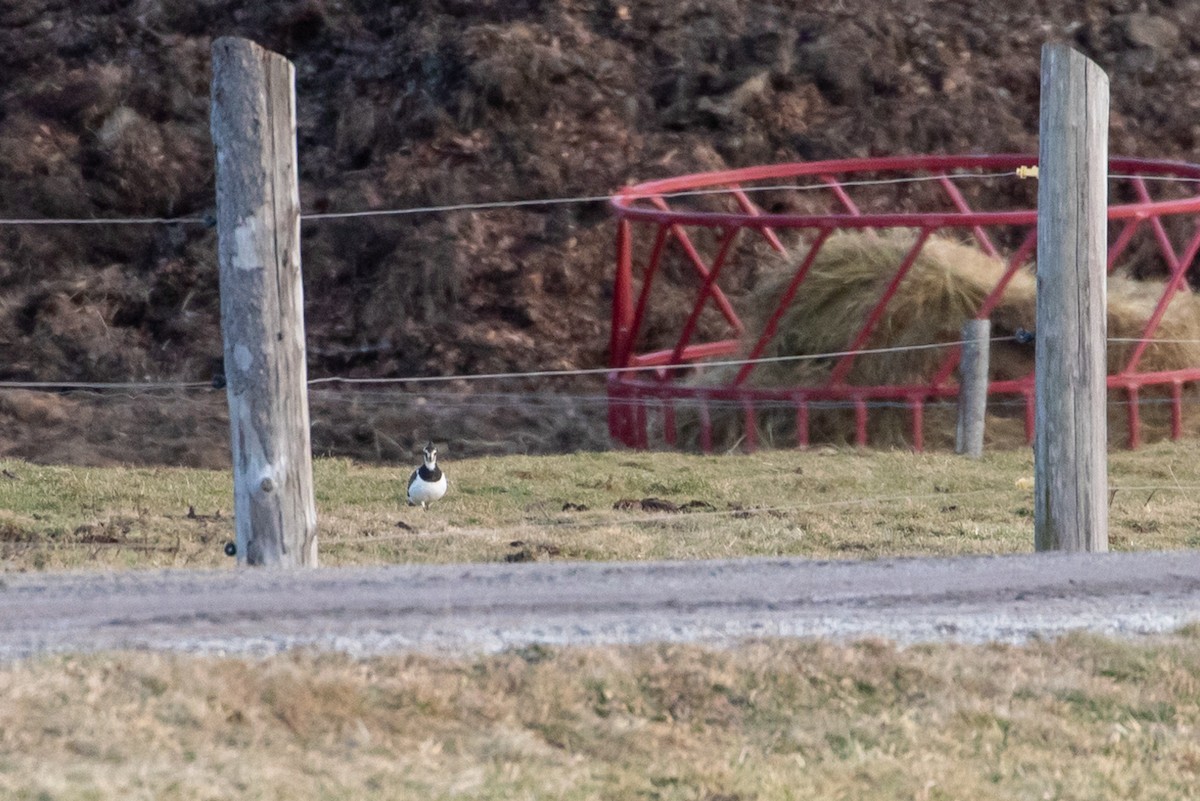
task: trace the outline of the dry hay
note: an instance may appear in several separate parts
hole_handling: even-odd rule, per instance
[[[831,353],[845,349],[884,292],[914,241],[911,231],[879,234],[842,233],[832,236],[820,251],[762,356],[773,357]],[[870,349],[958,342],[964,321],[973,317],[1005,271],[1005,263],[971,246],[940,237],[928,239],[864,347]],[[1138,366],[1141,372],[1200,367],[1200,297],[1180,291],[1171,302],[1155,335],[1159,341],[1147,348]],[[859,355],[845,381],[852,386],[926,384],[946,355],[942,348]],[[1163,293],[1163,283],[1111,276],[1108,285],[1108,337],[1137,338]],[[991,315],[993,337],[1009,337],[1021,329],[1036,332],[1036,276],[1029,266],[1017,270]],[[763,388],[817,387],[827,384],[836,359],[764,363],[753,369],[745,385]],[[782,263],[742,300],[747,332],[746,354],[766,325],[794,274],[794,265]],[[991,380],[1017,379],[1033,371],[1034,345],[1008,341],[992,343],[990,362]],[[869,416],[869,437],[875,445],[906,445],[911,435],[911,413],[905,408],[873,409]],[[815,404],[810,420],[812,441],[851,442],[854,434],[853,412],[848,409],[820,409]],[[795,445],[795,409],[765,408],[756,415],[758,440],[764,445]],[[744,416],[740,407],[714,405],[711,411],[714,448],[734,446],[744,435]],[[1022,403],[1012,403],[1007,418],[994,398],[988,439],[995,444],[1023,444]],[[955,412],[951,406],[928,407],[925,422],[925,444],[937,447],[954,443]],[[731,385],[738,366],[709,368],[690,382],[698,387]],[[680,408],[678,422],[681,442],[694,448],[700,437],[695,410]],[[1135,344],[1116,342],[1108,346],[1108,372],[1117,372],[1125,365]],[[1109,428],[1117,442],[1125,438],[1125,407],[1113,405]],[[1166,408],[1142,411],[1148,425],[1166,425]]]

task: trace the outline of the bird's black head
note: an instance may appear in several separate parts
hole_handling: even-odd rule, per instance
[[[425,464],[432,466],[436,463],[437,450],[433,443],[434,442],[429,442],[425,447],[423,451]]]

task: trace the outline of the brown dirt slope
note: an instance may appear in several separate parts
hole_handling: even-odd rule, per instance
[[[302,196],[306,211],[344,211],[492,200],[598,195],[630,181],[728,166],[873,154],[1032,151],[1036,144],[1039,47],[1047,40],[1069,41],[1099,62],[1112,77],[1112,153],[1190,159],[1200,133],[1200,4],[1169,2],[925,2],[686,0],[677,3],[563,0],[450,0],[397,4],[344,0],[244,3],[227,0],[106,0],[84,6],[59,0],[25,0],[0,10],[0,217],[188,216],[213,213],[212,154],[208,133],[209,52],[213,36],[246,35],[296,63]],[[386,376],[602,365],[605,353],[613,234],[603,202],[306,224],[303,243],[312,375]],[[0,380],[206,380],[220,367],[215,232],[202,226],[24,227],[0,225]],[[403,430],[386,437],[342,432],[317,441],[326,450],[372,456],[402,453],[425,432]],[[48,430],[68,439],[80,431],[39,427],[0,410],[0,451],[38,459]],[[147,440],[121,446],[122,458],[208,463],[215,459]],[[587,436],[524,445],[552,449],[604,442],[602,432]],[[96,419],[90,448],[108,440]],[[218,424],[210,432],[168,436],[222,437]]]

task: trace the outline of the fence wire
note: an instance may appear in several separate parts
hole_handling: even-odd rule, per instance
[[[454,203],[338,212],[310,212],[299,215],[302,221],[315,221],[495,210],[534,207],[608,202],[622,190],[610,193],[542,198]],[[207,215],[183,217],[68,218],[0,218],[0,226],[81,226],[104,225],[202,225],[213,228],[216,224],[215,216]],[[1021,169],[953,173],[876,179],[855,179],[837,182],[840,187],[862,187],[928,183],[946,180],[960,181],[1004,178],[1025,179],[1025,173]],[[665,200],[704,196],[783,191],[830,191],[830,186],[825,183],[793,184],[795,183],[696,189],[654,194]],[[1113,173],[1108,176],[1110,180],[1134,180],[1183,184],[1200,183],[1200,178],[1164,175],[1140,175]]]
[[[695,372],[722,367],[838,359],[847,356],[882,356],[923,350],[959,347],[965,343],[958,340],[915,345],[748,359],[724,359],[695,363],[647,366],[603,367],[396,377],[321,376],[309,380],[310,399],[325,407],[351,404],[380,410],[411,402],[426,402],[448,410],[486,412],[500,407],[532,406],[602,410],[612,401],[605,393],[568,391],[436,392],[433,387],[446,384],[518,385],[557,379],[583,379],[631,374],[663,376],[680,371]],[[212,407],[220,387],[209,381],[30,381],[0,380],[0,389],[47,392],[107,403],[158,395],[172,404],[188,404],[197,410]],[[623,190],[614,193],[387,208],[300,214],[305,222],[345,219],[527,208],[531,207],[608,202]],[[212,214],[177,217],[83,218],[0,218],[0,226],[201,225],[212,227],[217,223]],[[928,183],[946,181],[1019,180],[1024,177],[1023,170],[1000,170],[844,180],[837,184],[845,188]],[[713,187],[655,194],[665,200],[742,193],[786,191],[805,192],[830,191],[827,182]],[[714,410],[744,408],[745,400],[683,399],[672,401],[648,397],[620,398],[621,406],[659,409],[669,403],[681,408],[702,404]],[[864,402],[808,401],[807,406],[813,411],[830,410],[908,408],[906,402],[871,399]],[[1200,179],[1165,175],[1142,176],[1113,173],[1108,178],[1196,184]],[[1200,344],[1199,340],[1112,338],[1109,343]],[[989,398],[989,407],[999,410],[1023,408],[1024,399]],[[794,402],[754,400],[755,410],[794,409]],[[1142,395],[1135,403],[1146,408],[1170,403],[1169,398]],[[1129,399],[1114,397],[1108,401],[1111,407],[1130,406]],[[930,407],[952,406],[954,401],[926,400]],[[991,342],[1027,341],[1015,336],[992,338]],[[1200,402],[1189,393],[1182,402],[1190,406]],[[372,387],[391,388],[383,392],[366,389]]]
[[[608,202],[621,191],[611,193],[543,198],[471,202],[337,212],[301,213],[301,221],[313,221],[445,213],[450,212],[514,209],[533,207]],[[182,217],[70,218],[0,218],[0,226],[149,225],[202,225],[213,228],[217,223],[213,215]],[[956,180],[991,179],[1019,176],[1016,170],[949,173],[945,175],[911,176],[882,179],[864,179],[839,182],[842,187],[878,186],[935,182],[945,179]],[[664,199],[679,199],[691,197],[777,191],[829,191],[829,185],[822,183],[806,184],[778,184],[737,187],[718,187],[662,193],[654,196]]]
[[[929,343],[864,349],[856,351],[835,351],[823,353],[775,356],[750,359],[726,359],[675,364],[616,367],[577,368],[481,373],[455,373],[431,376],[375,377],[328,376],[308,379],[308,385],[315,388],[333,384],[352,386],[434,384],[460,382],[516,382],[552,378],[577,378],[641,373],[659,375],[676,371],[699,371],[712,368],[779,363],[830,360],[852,355],[857,356],[884,355],[959,347],[966,344],[963,339]],[[206,390],[216,388],[213,381],[149,381],[109,382],[0,380],[0,389],[60,392],[75,390],[150,392],[176,390]],[[1152,339],[1114,337],[1107,339],[1109,343],[1184,344],[1200,344],[1198,339]],[[990,338],[990,342],[1028,342],[1026,338],[1019,335]]]

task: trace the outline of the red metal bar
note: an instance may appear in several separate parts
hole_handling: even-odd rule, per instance
[[[1143,221],[1141,218],[1128,221],[1122,228],[1120,233],[1117,238],[1109,249],[1107,259],[1106,270],[1110,275],[1115,268],[1118,259],[1124,252],[1137,230],[1141,225]]]
[[[1129,384],[1131,380],[1135,379],[1139,386],[1150,386],[1174,383],[1176,381],[1191,382],[1200,381],[1200,368],[1190,368],[1186,369],[1138,373],[1134,376],[1119,374],[1107,376],[1107,385],[1110,389],[1123,387]]]
[[[1133,372],[1149,344],[1175,294],[1182,286],[1188,270],[1200,249],[1200,225],[1198,230],[1187,245],[1182,259],[1177,259],[1172,269],[1172,273],[1156,306],[1141,334],[1141,340],[1134,348],[1126,365],[1120,373],[1125,374]],[[1158,222],[1158,228],[1163,227]]]
[[[1182,381],[1174,381],[1171,386],[1171,436],[1172,440],[1178,440],[1182,435]]]
[[[763,331],[747,358],[751,362],[760,358],[766,347],[776,335],[778,324],[793,300],[798,288],[805,278],[818,253],[831,233],[829,229],[823,229],[818,234],[808,253],[797,269],[796,272],[772,313]],[[748,362],[740,368],[733,382],[736,387],[742,385],[756,365]]]
[[[832,190],[835,196],[849,212],[851,216],[858,217],[863,215],[857,206],[849,196],[842,185],[830,174],[820,175],[820,179],[828,185]]]
[[[985,299],[976,315],[976,319],[987,319],[998,304],[1013,277],[1026,263],[1036,248],[1037,240],[1037,231],[1034,227],[1027,234],[1025,238],[1009,260],[1007,269],[995,287]]]
[[[1161,252],[1173,273],[1178,265],[1178,260],[1171,243],[1159,216],[1155,215],[1149,218]],[[1152,205],[1153,201],[1143,178],[1138,176],[1132,179],[1132,183],[1138,196],[1145,204]]]
[[[762,211],[757,205],[753,203],[740,186],[733,186],[732,190],[739,205],[744,211],[756,217],[762,216]],[[763,227],[762,232],[774,249],[781,254],[786,254],[787,250],[771,227]]]
[[[1141,442],[1140,412],[1139,399],[1139,388],[1135,385],[1129,385],[1126,390],[1128,399],[1128,448],[1132,450],[1139,449]]]
[[[912,447],[915,452],[923,452],[924,448],[923,434],[924,412],[924,400],[920,397],[912,397],[909,401],[912,417]]]
[[[737,401],[748,397],[755,401],[774,404],[796,403],[799,396],[811,401],[827,401],[846,402],[861,398],[865,400],[904,402],[915,394],[931,399],[952,399],[958,394],[955,386],[935,388],[920,384],[862,386],[858,385],[764,388],[738,388],[730,386],[696,386],[621,378],[618,389],[632,397],[634,392],[643,397],[686,399],[694,399],[701,394],[710,400]],[[1137,374],[1133,376],[1108,375],[1107,386],[1111,389],[1124,389],[1134,378],[1139,386],[1168,385],[1175,381],[1200,382],[1200,368]],[[989,386],[989,394],[1026,396],[1033,402],[1034,386],[1033,373],[1020,378],[992,381]]]
[[[675,410],[673,402],[669,399],[664,399],[662,406],[664,443],[673,447],[677,442],[677,431]]]
[[[753,403],[748,400],[744,400],[742,404],[744,419],[744,439],[746,452],[752,453],[757,451],[758,447],[758,438],[756,417]]]
[[[796,425],[797,447],[802,450],[807,450],[810,444],[809,419],[809,405],[805,399],[801,398],[796,405]]]
[[[694,398],[701,394],[710,400],[739,401],[745,397],[773,404],[795,402],[797,387],[767,388],[738,388],[730,386],[695,386],[622,378],[621,384],[632,392],[651,397]],[[922,384],[866,386],[852,385],[831,386],[827,385],[799,388],[800,393],[809,401],[851,401],[857,398],[903,402],[913,395],[922,395],[928,398],[953,398],[956,394],[955,387],[934,389]],[[1031,383],[1031,375],[1027,378],[1008,381],[992,382],[992,393],[1022,393]],[[1176,374],[1171,372],[1170,377],[1174,378]]]
[[[941,185],[958,211],[967,214],[973,213],[959,189],[948,177],[945,173],[940,173],[938,177]],[[994,258],[999,258],[999,253],[984,230],[982,226],[976,225],[971,227],[974,236],[983,251],[988,255]]]
[[[740,351],[741,345],[737,339],[730,339],[696,345],[689,345],[679,356],[677,361],[671,361],[675,354],[674,349],[657,351],[638,356],[631,356],[629,367],[648,367],[689,362],[707,358],[731,355]]]
[[[630,341],[632,316],[631,296],[632,288],[632,266],[631,223],[627,220],[623,220],[618,223],[617,236],[617,270],[614,279],[611,335],[609,352],[610,356],[610,366],[625,366],[622,361],[633,348]]]
[[[709,280],[709,269],[681,225],[674,224],[669,227],[672,234],[680,244],[696,271],[705,282]],[[743,325],[724,293],[719,287],[715,287],[713,293],[714,299],[725,318],[739,335],[743,332]],[[670,212],[669,206],[660,198],[655,198],[654,201],[663,211]]]
[[[947,347],[947,352],[930,383],[932,387],[942,386],[948,381],[949,377],[959,365],[961,360],[962,348],[962,344],[955,344]],[[977,317],[974,319],[982,319]]]
[[[619,400],[610,394],[608,409],[608,425],[610,436],[617,441],[627,446],[631,445],[626,439],[624,433],[623,409]]]
[[[894,296],[900,284],[911,268],[928,238],[933,233],[932,229],[923,228],[899,267],[895,275],[880,299],[869,314],[863,326],[847,348],[848,353],[839,359],[831,373],[830,383],[836,385],[844,382],[858,354],[872,335],[888,304]]]
[[[621,218],[714,226],[738,225],[746,227],[805,228],[827,225],[852,228],[906,228],[955,226],[1033,225],[1037,219],[1036,209],[1013,211],[938,214],[925,212],[860,215],[807,215],[773,214],[759,216],[705,212],[674,211],[635,205],[641,201],[676,192],[770,179],[778,180],[806,176],[816,177],[858,172],[917,171],[931,172],[960,168],[1010,170],[1037,163],[1036,157],[1022,154],[1005,154],[988,156],[915,156],[855,159],[770,165],[702,174],[695,174],[649,182],[619,190],[610,201]],[[1200,179],[1200,165],[1172,161],[1125,158],[1110,158],[1110,173],[1139,173],[1145,175]],[[1148,211],[1158,215],[1189,214],[1200,211],[1200,195],[1172,201],[1157,201],[1109,206],[1109,220],[1148,216]]]
[[[856,445],[859,447],[865,447],[868,442],[867,419],[867,405],[864,399],[860,396],[854,400],[855,419],[856,431]]]
[[[703,283],[696,301],[682,331],[680,338],[672,352],[670,364],[681,364],[680,358],[689,343],[704,307],[708,299],[713,293],[717,280],[724,265],[729,251],[740,229],[730,228],[725,231],[711,269]]]
[[[661,262],[661,257],[667,238],[668,227],[660,225],[642,278],[642,285],[635,310],[630,325],[630,331],[625,349],[620,355],[618,366],[627,366],[638,334],[644,321],[648,300],[654,277]],[[632,278],[630,269],[630,283]]]
[[[615,439],[628,447],[633,447],[635,442],[631,432],[630,415],[630,408],[627,400],[630,390],[620,385],[614,378],[610,378],[609,385],[609,403],[608,416],[610,433]]]
[[[924,384],[862,386],[858,385],[764,388],[737,388],[730,386],[689,386],[670,383],[645,382],[622,378],[612,389],[613,396],[618,397],[618,390],[632,397],[636,394],[658,398],[693,399],[701,395],[712,400],[737,401],[745,397],[774,404],[794,402],[801,396],[810,401],[852,401],[857,398],[876,401],[905,401],[913,395],[921,395],[929,399],[951,399],[957,396],[956,387],[932,388]],[[1185,370],[1173,370],[1138,374],[1134,376],[1109,375],[1106,382],[1108,389],[1124,389],[1133,379],[1140,387],[1166,385],[1179,381],[1186,383],[1200,382],[1200,368],[1190,368]],[[1031,404],[1034,391],[1033,373],[1020,378],[991,381],[989,388],[990,394],[1029,396]]]
[[[705,399],[701,397],[699,410],[700,430],[700,441],[701,449],[704,454],[711,454],[713,449],[712,446],[712,424],[710,412],[707,403]]]
[[[733,213],[663,210],[641,206],[619,205],[620,195],[613,199],[620,217],[633,221],[709,227],[735,226],[757,230],[769,226],[775,229],[806,229],[830,226],[840,229],[854,230],[919,228],[929,226],[935,228],[961,228],[976,225],[987,227],[1025,227],[1036,224],[1036,211],[1000,211],[965,214],[955,212],[863,214],[751,215],[744,212]],[[1109,207],[1109,221],[1147,216],[1147,209],[1153,208],[1154,213],[1166,215],[1193,214],[1200,210],[1200,197],[1172,201],[1158,201],[1151,204],[1132,204]]]

